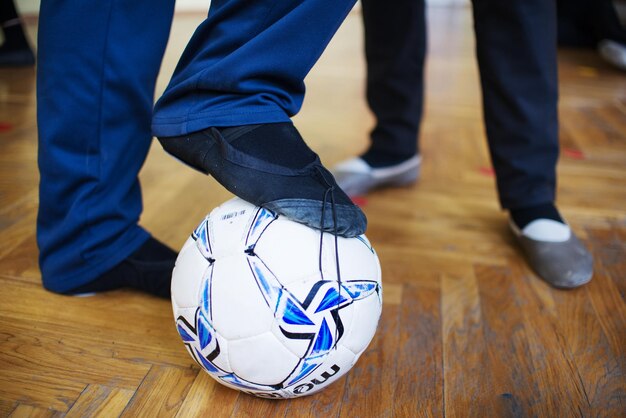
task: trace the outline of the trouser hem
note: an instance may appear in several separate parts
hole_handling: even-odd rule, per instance
[[[90,282],[114,267],[138,249],[150,238],[150,234],[138,226],[136,235],[121,248],[116,248],[112,249],[109,256],[102,256],[102,260],[99,263],[85,262],[85,267],[68,275],[63,275],[55,273],[45,274],[42,273],[42,280],[44,288],[55,293],[64,293],[78,287]],[[52,279],[45,277],[55,277]]]
[[[152,123],[152,131],[154,136],[163,137],[179,136],[203,130],[212,127],[227,127],[256,124],[271,123],[289,122],[290,118],[281,110],[269,110],[249,113],[239,113],[235,112],[221,113],[207,113],[195,116],[193,119],[176,117],[167,118],[155,117]]]

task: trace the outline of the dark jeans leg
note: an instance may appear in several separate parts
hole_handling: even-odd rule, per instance
[[[492,160],[497,178],[497,186],[502,207],[507,209],[533,206],[555,201],[556,165],[558,157],[558,123],[557,106],[558,94],[556,48],[556,17],[555,2],[542,0],[514,0],[503,2],[499,0],[473,0],[478,60],[482,85],[484,114],[487,136]]]
[[[363,0],[363,16],[365,28],[365,50],[367,62],[367,98],[369,106],[376,118],[376,125],[371,134],[372,145],[369,151],[409,157],[417,153],[419,127],[422,115],[424,91],[424,63],[426,51],[426,28],[424,0],[398,0],[391,3],[381,0]]]

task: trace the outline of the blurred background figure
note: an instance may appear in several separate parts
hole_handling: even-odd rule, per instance
[[[32,66],[35,62],[35,57],[25,34],[21,20],[18,14],[13,0],[2,0],[0,3],[0,24],[2,29],[3,39],[0,49],[0,66],[4,67],[11,66]]]
[[[476,41],[476,51],[482,91],[485,127],[501,208],[509,212],[511,228],[529,264],[542,279],[558,288],[575,288],[590,281],[593,273],[593,258],[563,219],[556,206],[557,162],[559,154],[558,124],[557,31],[556,3],[542,0],[518,0],[506,2],[495,0],[472,0]],[[374,188],[404,186],[419,179],[421,160],[418,141],[424,102],[424,65],[426,50],[426,20],[424,0],[396,0],[392,6],[381,0],[362,0],[365,31],[365,47],[367,67],[367,101],[376,119],[376,124],[370,135],[370,146],[361,156],[341,162],[334,170],[338,185],[349,195],[354,196],[366,193]]]
[[[557,0],[558,26],[558,41],[561,46],[589,48],[596,48],[603,59],[616,67],[626,71],[626,30],[621,20],[613,0]]]

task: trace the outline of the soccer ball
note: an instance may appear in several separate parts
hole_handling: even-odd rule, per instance
[[[318,231],[289,220],[266,209],[235,198],[214,209],[198,226],[184,245],[177,259],[172,278],[172,301],[177,330],[193,359],[217,381],[229,387],[262,397],[275,398],[290,398],[314,393],[334,382],[352,367],[374,336],[382,307],[381,271],[377,255],[365,236],[347,239]]]

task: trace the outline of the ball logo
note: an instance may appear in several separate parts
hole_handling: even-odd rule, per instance
[[[315,388],[315,387],[327,382],[329,378],[337,374],[341,369],[336,363],[331,366],[331,372],[326,371],[321,374],[320,379],[315,378],[308,382],[297,386],[290,392],[296,395],[301,395],[306,393],[310,391]],[[263,393],[256,392],[244,391],[246,393],[264,398],[273,399],[278,399],[290,397],[280,392],[261,392]]]
[[[246,210],[242,210],[238,211],[232,212],[222,215],[222,216],[220,219],[223,221],[232,219],[239,216],[246,214]]]
[[[334,364],[331,368],[332,370],[332,374],[326,371],[321,374],[321,379],[324,380],[319,380],[315,378],[309,382],[295,387],[293,392],[297,394],[302,394],[307,392],[314,388],[316,385],[320,385],[326,382],[327,380],[338,372],[339,372],[340,368],[338,365]]]

